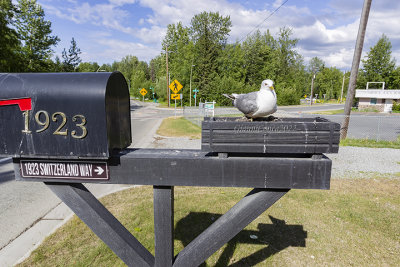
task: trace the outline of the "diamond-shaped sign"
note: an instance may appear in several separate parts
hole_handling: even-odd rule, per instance
[[[140,92],[143,96],[147,94],[147,90],[144,88],[143,87],[140,91]]]
[[[169,86],[170,89],[176,94],[184,87],[175,79]]]

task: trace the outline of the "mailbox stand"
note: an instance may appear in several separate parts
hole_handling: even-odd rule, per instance
[[[129,266],[198,266],[237,234],[245,227],[290,190],[281,190],[254,189],[187,246],[174,259],[173,234],[173,187],[164,187],[154,186],[154,217],[155,239],[155,256],[148,252],[140,243],[106,208],[81,184],[45,183],[66,205],[72,209],[79,218],[89,226],[96,235],[100,238]]]
[[[104,73],[0,74],[0,156],[13,157],[16,180],[43,182],[129,266],[198,266],[291,189],[329,189],[332,163],[321,153],[337,152],[340,126],[320,118],[306,121],[299,119],[257,122],[240,122],[233,118],[208,118],[202,124],[202,150],[140,149],[127,149],[131,142],[130,107],[128,85],[120,72]],[[235,187],[255,188],[240,201],[186,246],[178,255],[174,256],[174,186]],[[153,185],[154,196],[155,257],[148,251],[81,183]]]
[[[44,160],[30,159],[20,160],[14,158],[14,166],[17,180],[32,181],[42,181],[84,222],[129,266],[198,266],[284,195],[292,188],[329,189],[331,160],[322,155],[262,155],[211,153],[198,150],[144,149],[125,149],[105,162],[108,167],[110,179],[101,181],[101,183],[111,183],[153,185],[154,205],[155,256],[145,249],[135,237],[90,193],[82,183],[100,182],[92,179],[65,180],[61,182],[56,178],[21,177],[21,162],[40,163]],[[179,254],[174,257],[174,186],[248,187],[254,187],[247,195],[184,248]],[[149,164],[156,164],[160,168],[149,168]]]

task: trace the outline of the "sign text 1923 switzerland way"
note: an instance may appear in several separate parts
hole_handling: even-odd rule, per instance
[[[30,160],[21,160],[20,163],[21,172],[21,176],[27,178],[40,178],[63,179],[68,179],[109,180],[109,175],[108,166],[106,162],[98,162],[76,161],[52,161]]]

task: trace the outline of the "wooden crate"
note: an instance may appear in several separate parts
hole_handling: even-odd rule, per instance
[[[202,151],[212,152],[262,153],[285,153],[304,154],[337,153],[339,148],[340,132],[340,124],[332,122],[326,119],[318,117],[312,118],[280,118],[270,121],[266,118],[260,121],[243,121],[243,118],[231,117],[205,117],[202,123]]]

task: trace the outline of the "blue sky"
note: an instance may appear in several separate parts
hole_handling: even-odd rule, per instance
[[[73,36],[82,52],[81,57],[83,61],[103,63],[112,63],[129,54],[136,56],[141,60],[148,62],[161,52],[161,42],[165,36],[167,25],[181,21],[185,26],[189,26],[191,18],[196,14],[205,11],[219,12],[223,16],[230,16],[232,23],[229,42],[234,42],[243,38],[286,0],[247,1],[231,0],[103,0],[96,1],[92,0],[83,1],[74,0],[37,0],[44,9],[46,18],[52,22],[53,33],[61,39],[55,50],[55,54],[61,56],[61,50],[69,48]],[[327,66],[333,66],[343,69],[350,69],[351,65],[361,12],[364,0],[333,0],[329,1],[295,0],[289,0],[272,16],[258,28],[262,31],[269,29],[274,36],[284,26],[293,28],[293,37],[300,39],[297,48],[307,63],[310,58],[317,56],[324,60]],[[377,41],[383,33],[387,35],[392,43],[392,54],[396,59],[400,58],[400,1],[381,0],[372,2],[364,47],[364,55]]]

